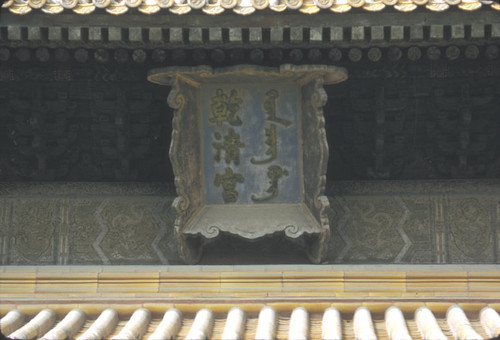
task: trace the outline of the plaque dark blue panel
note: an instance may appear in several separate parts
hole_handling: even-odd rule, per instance
[[[264,84],[240,85],[211,84],[201,86],[201,111],[203,126],[203,162],[206,203],[211,204],[297,203],[301,201],[301,168],[299,144],[299,96],[297,86],[275,85]]]

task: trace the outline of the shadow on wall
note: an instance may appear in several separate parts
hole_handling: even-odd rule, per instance
[[[205,246],[202,258],[200,262],[201,265],[239,265],[262,264],[306,264],[310,263],[303,250],[300,246],[281,234],[275,234],[252,241],[229,235],[223,235]]]

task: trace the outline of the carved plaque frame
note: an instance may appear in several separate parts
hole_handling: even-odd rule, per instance
[[[172,138],[169,153],[175,177],[175,184],[178,195],[173,204],[176,212],[175,230],[181,257],[186,263],[196,263],[200,260],[204,243],[209,239],[215,238],[222,232],[254,240],[280,231],[293,240],[307,234],[307,240],[302,243],[310,260],[314,263],[320,263],[325,256],[330,232],[329,222],[325,209],[330,205],[324,195],[328,157],[328,149],[322,108],[326,103],[327,97],[322,85],[338,83],[347,79],[347,71],[340,67],[321,65],[285,65],[275,68],[242,65],[215,69],[209,66],[160,68],[151,70],[148,75],[148,80],[157,84],[171,86],[168,103],[174,110]],[[220,147],[225,150],[226,164],[229,151],[221,142],[231,134],[234,146],[245,146],[234,128],[226,129],[224,138],[219,134],[207,136],[207,123],[208,107],[212,107],[212,123],[220,125],[214,112],[219,96],[225,100],[224,123],[232,122],[235,127],[243,124],[236,112],[243,100],[238,95],[253,101],[261,94],[268,102],[263,104],[263,112],[276,103],[270,99],[275,99],[278,91],[273,88],[281,89],[290,112],[296,112],[294,130],[298,137],[290,154],[296,153],[298,160],[289,164],[288,169],[275,165],[273,170],[278,171],[280,175],[271,176],[268,167],[267,177],[271,179],[289,175],[298,181],[293,192],[293,181],[282,189],[290,193],[276,202],[259,201],[255,194],[247,194],[247,200],[235,190],[236,186],[248,190],[252,183],[242,185],[248,176],[237,173],[230,167],[226,167],[226,173],[220,173],[222,169],[208,170],[206,164],[208,160],[206,148],[215,147],[218,151],[213,153],[220,158]],[[220,171],[213,183],[221,190],[224,201],[218,202],[210,195],[213,172],[207,181],[204,173]],[[247,175],[250,171],[250,162],[241,165],[239,157],[230,159]],[[278,179],[272,191],[272,183],[266,192],[273,198],[278,197]],[[228,188],[221,183],[223,177],[233,179]],[[254,104],[247,116],[261,113]],[[285,142],[280,140],[279,148],[285,150]],[[228,105],[235,107],[231,115],[227,109]],[[266,86],[273,89],[262,92],[262,88]],[[252,157],[252,163],[258,163],[257,157]],[[266,127],[266,136],[272,133]],[[266,176],[259,174],[261,179]]]

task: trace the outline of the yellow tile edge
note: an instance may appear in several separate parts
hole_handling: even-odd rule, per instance
[[[62,300],[99,300],[107,298],[114,300],[124,297],[151,298],[160,296],[179,300],[193,298],[240,300],[246,298],[264,300],[280,299],[286,301],[296,299],[308,299],[316,301],[332,301],[336,299],[395,300],[430,300],[455,298],[464,302],[483,303],[475,300],[500,300],[500,267],[491,267],[491,272],[486,271],[460,270],[455,271],[432,269],[425,271],[420,267],[413,270],[411,265],[403,272],[399,266],[392,272],[387,268],[380,272],[377,267],[363,266],[357,271],[352,269],[325,271],[324,267],[306,266],[302,268],[286,268],[282,271],[268,271],[267,266],[252,266],[252,270],[235,270],[228,275],[227,269],[213,268],[210,272],[210,266],[203,271],[198,270],[188,271],[186,267],[176,271],[175,266],[168,268],[168,272],[159,267],[157,271],[148,268],[143,271],[135,267],[106,267],[84,268],[79,273],[74,265],[70,270],[61,265],[61,273],[53,268],[47,269],[42,268],[1,267],[0,284],[0,301],[12,302],[33,298],[35,302],[45,298],[53,298],[56,294]],[[301,277],[306,281],[301,283]]]
[[[358,307],[367,307],[373,314],[383,314],[390,306],[396,306],[406,313],[412,314],[420,307],[425,306],[432,310],[435,314],[441,316],[445,315],[449,307],[456,303],[450,302],[422,302],[418,303],[370,302],[363,301],[353,302],[319,303],[293,302],[278,302],[270,303],[254,302],[238,303],[232,302],[210,303],[197,302],[193,303],[131,303],[108,302],[70,303],[52,303],[46,304],[42,303],[26,304],[21,303],[13,304],[0,304],[0,314],[4,315],[13,309],[17,309],[25,313],[28,317],[32,317],[45,308],[51,309],[59,316],[63,316],[73,309],[77,308],[82,310],[91,318],[97,318],[103,310],[110,308],[115,310],[119,315],[124,317],[129,316],[136,310],[140,308],[147,308],[157,317],[162,317],[167,310],[174,307],[186,314],[196,314],[201,308],[206,308],[220,315],[226,315],[233,307],[238,306],[247,313],[256,314],[265,306],[273,307],[279,314],[285,316],[298,307],[303,307],[310,313],[323,313],[327,308],[332,307],[336,308],[344,315],[352,315]],[[493,302],[485,303],[459,303],[465,312],[476,314],[484,307],[489,306],[498,310],[500,305]]]

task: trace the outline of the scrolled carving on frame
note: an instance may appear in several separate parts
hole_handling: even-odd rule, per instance
[[[219,236],[220,232],[221,231],[219,226],[215,225],[210,225],[206,227],[205,232],[206,236],[209,238],[214,238]]]
[[[172,136],[169,154],[175,178],[175,184],[178,197],[174,201],[173,206],[176,211],[177,215],[174,225],[178,242],[180,246],[180,254],[187,263],[197,262],[202,251],[197,251],[197,247],[187,243],[190,242],[182,231],[186,223],[201,206],[201,193],[197,193],[196,190],[202,190],[202,185],[195,180],[201,177],[200,170],[201,166],[193,163],[199,160],[199,155],[193,155],[191,151],[188,152],[191,143],[198,145],[196,134],[197,133],[196,122],[192,121],[193,115],[191,111],[195,111],[196,107],[192,107],[194,94],[196,90],[192,85],[185,82],[176,75],[172,75],[170,79],[170,83],[172,87],[167,100],[170,107],[174,109],[174,114],[172,122]],[[188,196],[188,191],[192,194]],[[192,129],[188,129],[189,125]]]
[[[186,197],[182,196],[179,196],[174,199],[172,205],[175,210],[177,214],[176,221],[175,219],[174,226],[178,229],[182,224],[184,219],[184,213],[187,209],[189,205],[189,202]]]
[[[330,203],[327,196],[322,195],[317,197],[316,203],[319,210],[320,224],[324,231],[324,233],[320,234],[315,247],[311,247],[309,250],[308,256],[313,259],[320,259],[325,257],[328,249],[328,242],[330,238],[330,224],[327,213],[327,209],[330,208]],[[326,175],[325,177],[325,186],[326,184]]]
[[[302,232],[299,226],[290,224],[285,226],[284,231],[286,236],[292,238],[296,238],[302,234]]]
[[[241,225],[234,224],[229,226],[227,225],[223,226],[216,223],[212,224],[208,224],[201,229],[199,231],[203,237],[210,239],[217,238],[222,233],[227,233],[241,236],[245,238],[255,240],[263,237],[269,234],[270,231],[277,233],[284,233],[286,237],[296,239],[310,232],[310,230],[305,230],[301,225],[292,223],[283,224],[279,223],[272,225],[268,225],[267,228],[263,228],[256,230],[249,231],[241,228]]]
[[[182,176],[178,173],[181,166],[177,157],[178,153],[179,143],[180,125],[179,121],[185,104],[185,97],[179,90],[179,81],[177,78],[173,80],[172,88],[169,94],[167,100],[168,105],[174,110],[174,114],[172,122],[172,130],[171,143],[169,153],[175,177],[175,185],[178,196],[175,199],[172,205],[174,208],[177,214],[174,225],[175,230],[181,244],[181,248],[185,241],[182,237],[182,232],[180,229],[183,225],[186,218],[186,212],[189,206],[189,199],[184,189],[185,187]]]
[[[167,102],[169,106],[175,110],[181,110],[185,103],[185,98],[178,90],[178,80],[176,79],[174,83],[173,85],[172,83],[172,88],[167,98]],[[175,118],[175,111],[174,113],[174,120]]]
[[[314,201],[317,209],[322,209],[323,205],[325,201],[318,199],[324,194],[326,186],[326,177],[328,158],[329,153],[325,127],[325,120],[322,108],[326,105],[327,99],[327,94],[323,87],[323,77],[316,77],[314,80],[314,91],[311,99],[311,103],[315,111],[316,117],[316,126],[318,133],[319,156],[320,156],[319,166],[317,167],[318,173],[318,177],[317,190]]]
[[[326,175],[328,159],[328,146],[325,127],[325,121],[322,108],[326,104],[327,96],[323,86],[324,81],[323,76],[316,76],[313,80],[303,86],[302,90],[303,104],[303,135],[315,140],[308,144],[308,148],[303,150],[304,156],[304,167],[305,203],[323,228],[324,232],[318,240],[316,246],[311,248],[314,253],[307,254],[313,262],[317,262],[323,258],[327,248],[325,244],[329,237],[329,224],[326,209],[329,205],[328,200],[324,194],[326,186]]]

